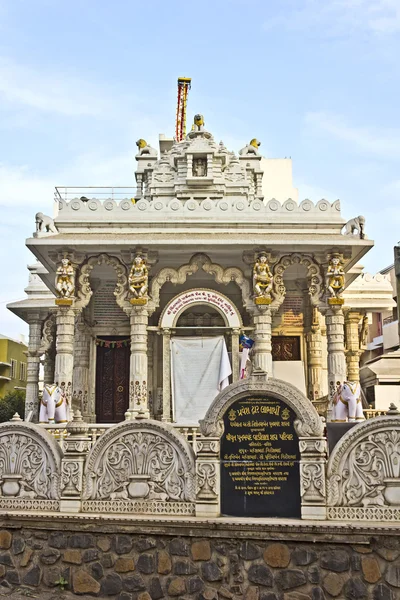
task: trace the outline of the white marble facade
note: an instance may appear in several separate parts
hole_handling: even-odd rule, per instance
[[[391,290],[380,289],[378,296],[364,287],[355,300],[351,284],[359,275],[357,264],[373,244],[358,227],[346,226],[339,202],[298,200],[291,179],[291,162],[263,159],[257,145],[250,143],[235,155],[204,128],[191,131],[183,142],[176,143],[160,135],[160,153],[146,144],[137,153],[136,187],[131,189],[77,188],[57,189],[54,221],[37,214],[37,231],[26,242],[38,262],[30,267],[30,281],[26,299],[8,306],[30,326],[26,417],[37,420],[40,361],[44,366],[44,384],[60,384],[75,409],[79,408],[87,422],[117,422],[123,420],[126,412],[170,423],[176,413],[171,386],[171,340],[178,337],[206,338],[223,335],[230,358],[233,383],[239,379],[239,337],[242,332],[255,340],[252,356],[252,366],[274,375],[274,363],[279,377],[296,386],[315,402],[332,393],[337,382],[357,378],[363,317],[364,313],[392,306]],[[253,267],[261,255],[265,256],[271,275],[271,284],[255,292],[253,286]],[[345,289],[338,289],[335,303],[329,290],[329,271],[333,257],[338,257]],[[292,199],[282,197],[292,191]]]

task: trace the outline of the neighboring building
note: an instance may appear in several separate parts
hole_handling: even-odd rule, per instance
[[[17,341],[0,334],[0,398],[3,398],[7,393],[17,389],[25,390],[27,382],[27,355],[28,347],[22,342]]]
[[[160,135],[160,152],[140,140],[136,176],[137,189],[71,188],[56,189],[56,218],[40,217],[35,234],[26,243],[39,262],[31,267],[27,298],[8,307],[30,325],[29,361],[30,367],[26,412],[37,411],[40,363],[43,359],[44,383],[59,383],[88,422],[112,423],[123,420],[127,409],[134,415],[142,412],[159,420],[196,425],[214,398],[222,381],[215,382],[223,370],[221,356],[229,355],[232,372],[229,383],[240,378],[239,334],[245,333],[255,340],[252,365],[293,384],[315,401],[333,393],[338,381],[359,379],[360,336],[364,314],[391,309],[393,302],[391,288],[362,273],[358,263],[372,246],[357,218],[347,223],[341,215],[340,201],[298,202],[298,191],[293,187],[291,159],[264,159],[252,143],[235,155],[203,128],[191,131],[181,143]],[[263,253],[274,277],[271,289],[259,294],[253,284],[254,272]],[[131,284],[137,260],[142,273],[143,289],[135,292]],[[330,274],[336,259],[343,273],[333,280]],[[330,280],[337,289],[329,291]]]
[[[369,322],[368,335],[364,352],[361,357],[360,379],[369,405],[378,410],[387,410],[391,402],[400,405],[400,362],[397,296],[395,269],[393,263],[375,276],[375,295],[381,294],[390,288],[393,301],[387,304],[386,308],[368,315]]]

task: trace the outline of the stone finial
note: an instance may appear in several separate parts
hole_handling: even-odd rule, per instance
[[[22,420],[18,412],[16,412],[13,416],[11,420],[12,422],[21,421],[22,421]]]
[[[386,415],[392,416],[396,416],[400,415],[400,413],[397,407],[394,403],[390,403],[388,411],[387,410]]]

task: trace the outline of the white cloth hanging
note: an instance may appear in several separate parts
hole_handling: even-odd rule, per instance
[[[229,384],[229,377],[232,372],[224,337],[219,335],[214,337],[172,337],[171,342],[171,369],[173,409],[174,419],[177,423],[185,425],[197,425],[199,420],[204,418],[206,412],[216,395]]]

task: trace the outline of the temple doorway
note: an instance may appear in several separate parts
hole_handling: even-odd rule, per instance
[[[96,384],[96,410],[97,422],[102,423],[114,423],[123,421],[125,417],[125,413],[129,407],[129,384],[130,350],[129,343],[121,336],[103,336],[97,339]]]

